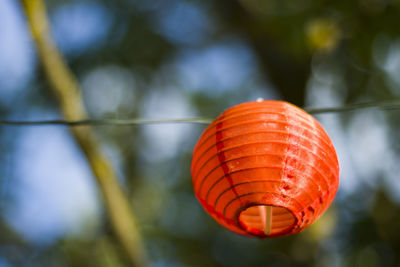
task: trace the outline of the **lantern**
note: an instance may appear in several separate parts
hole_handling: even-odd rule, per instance
[[[339,180],[339,167],[336,152],[330,139],[321,126],[313,117],[298,107],[282,101],[261,101],[244,103],[227,109],[206,128],[194,149],[191,169],[193,186],[196,196],[204,208],[215,220],[228,229],[242,235],[263,237],[271,237],[294,234],[303,230],[319,217],[331,203],[337,191]]]

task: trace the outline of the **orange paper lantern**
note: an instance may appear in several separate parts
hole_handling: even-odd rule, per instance
[[[336,152],[330,139],[321,126],[313,117],[298,107],[282,101],[258,101],[245,103],[229,108],[214,120],[202,134],[194,150],[191,168],[193,185],[196,196],[206,210],[215,220],[228,229],[237,233],[249,236],[270,237],[293,234],[301,231],[314,221],[325,211],[332,201],[337,191],[339,180],[339,166]]]

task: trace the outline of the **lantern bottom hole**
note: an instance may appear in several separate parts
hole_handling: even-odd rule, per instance
[[[240,213],[238,218],[240,226],[249,234],[254,235],[261,237],[266,237],[279,235],[283,234],[288,231],[295,225],[296,219],[292,212],[286,208],[277,206],[269,205],[256,205],[247,208]]]

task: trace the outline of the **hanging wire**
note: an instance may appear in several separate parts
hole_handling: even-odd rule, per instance
[[[38,120],[34,121],[12,120],[0,120],[0,125],[9,126],[30,126],[53,125],[78,126],[88,125],[97,126],[105,125],[128,126],[147,124],[183,123],[208,124],[212,122],[213,118],[191,118],[169,119],[117,119],[110,118],[106,119],[87,119],[71,121],[59,119],[55,120]],[[304,110],[311,114],[317,114],[336,113],[343,112],[361,110],[359,109],[376,108],[387,110],[400,109],[400,100],[395,100],[393,101],[374,102],[344,105],[339,107],[315,108],[304,108]]]
[[[62,120],[48,120],[26,121],[20,121],[0,120],[0,125],[19,126],[28,125],[32,126],[47,125],[58,125],[75,126],[90,125],[94,126],[109,125],[115,125],[128,126],[144,124],[152,124],[175,123],[191,123],[208,124],[213,120],[210,118],[195,118],[173,119],[113,119],[109,119],[88,119],[72,121]]]
[[[373,102],[365,103],[351,104],[345,105],[338,107],[316,108],[304,108],[304,110],[311,114],[335,113],[350,111],[356,111],[354,110],[373,108],[377,108],[385,110],[389,110],[400,109],[400,99],[394,99],[396,100],[389,101],[385,101]]]

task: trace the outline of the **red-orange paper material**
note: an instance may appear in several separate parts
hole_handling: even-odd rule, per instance
[[[310,115],[298,107],[282,101],[258,101],[245,103],[229,108],[214,120],[202,134],[194,149],[191,170],[195,194],[205,209],[215,220],[228,229],[237,233],[249,236],[257,236],[262,238],[293,234],[301,231],[318,218],[332,202],[339,184],[339,166],[337,156],[331,140],[318,122]]]

